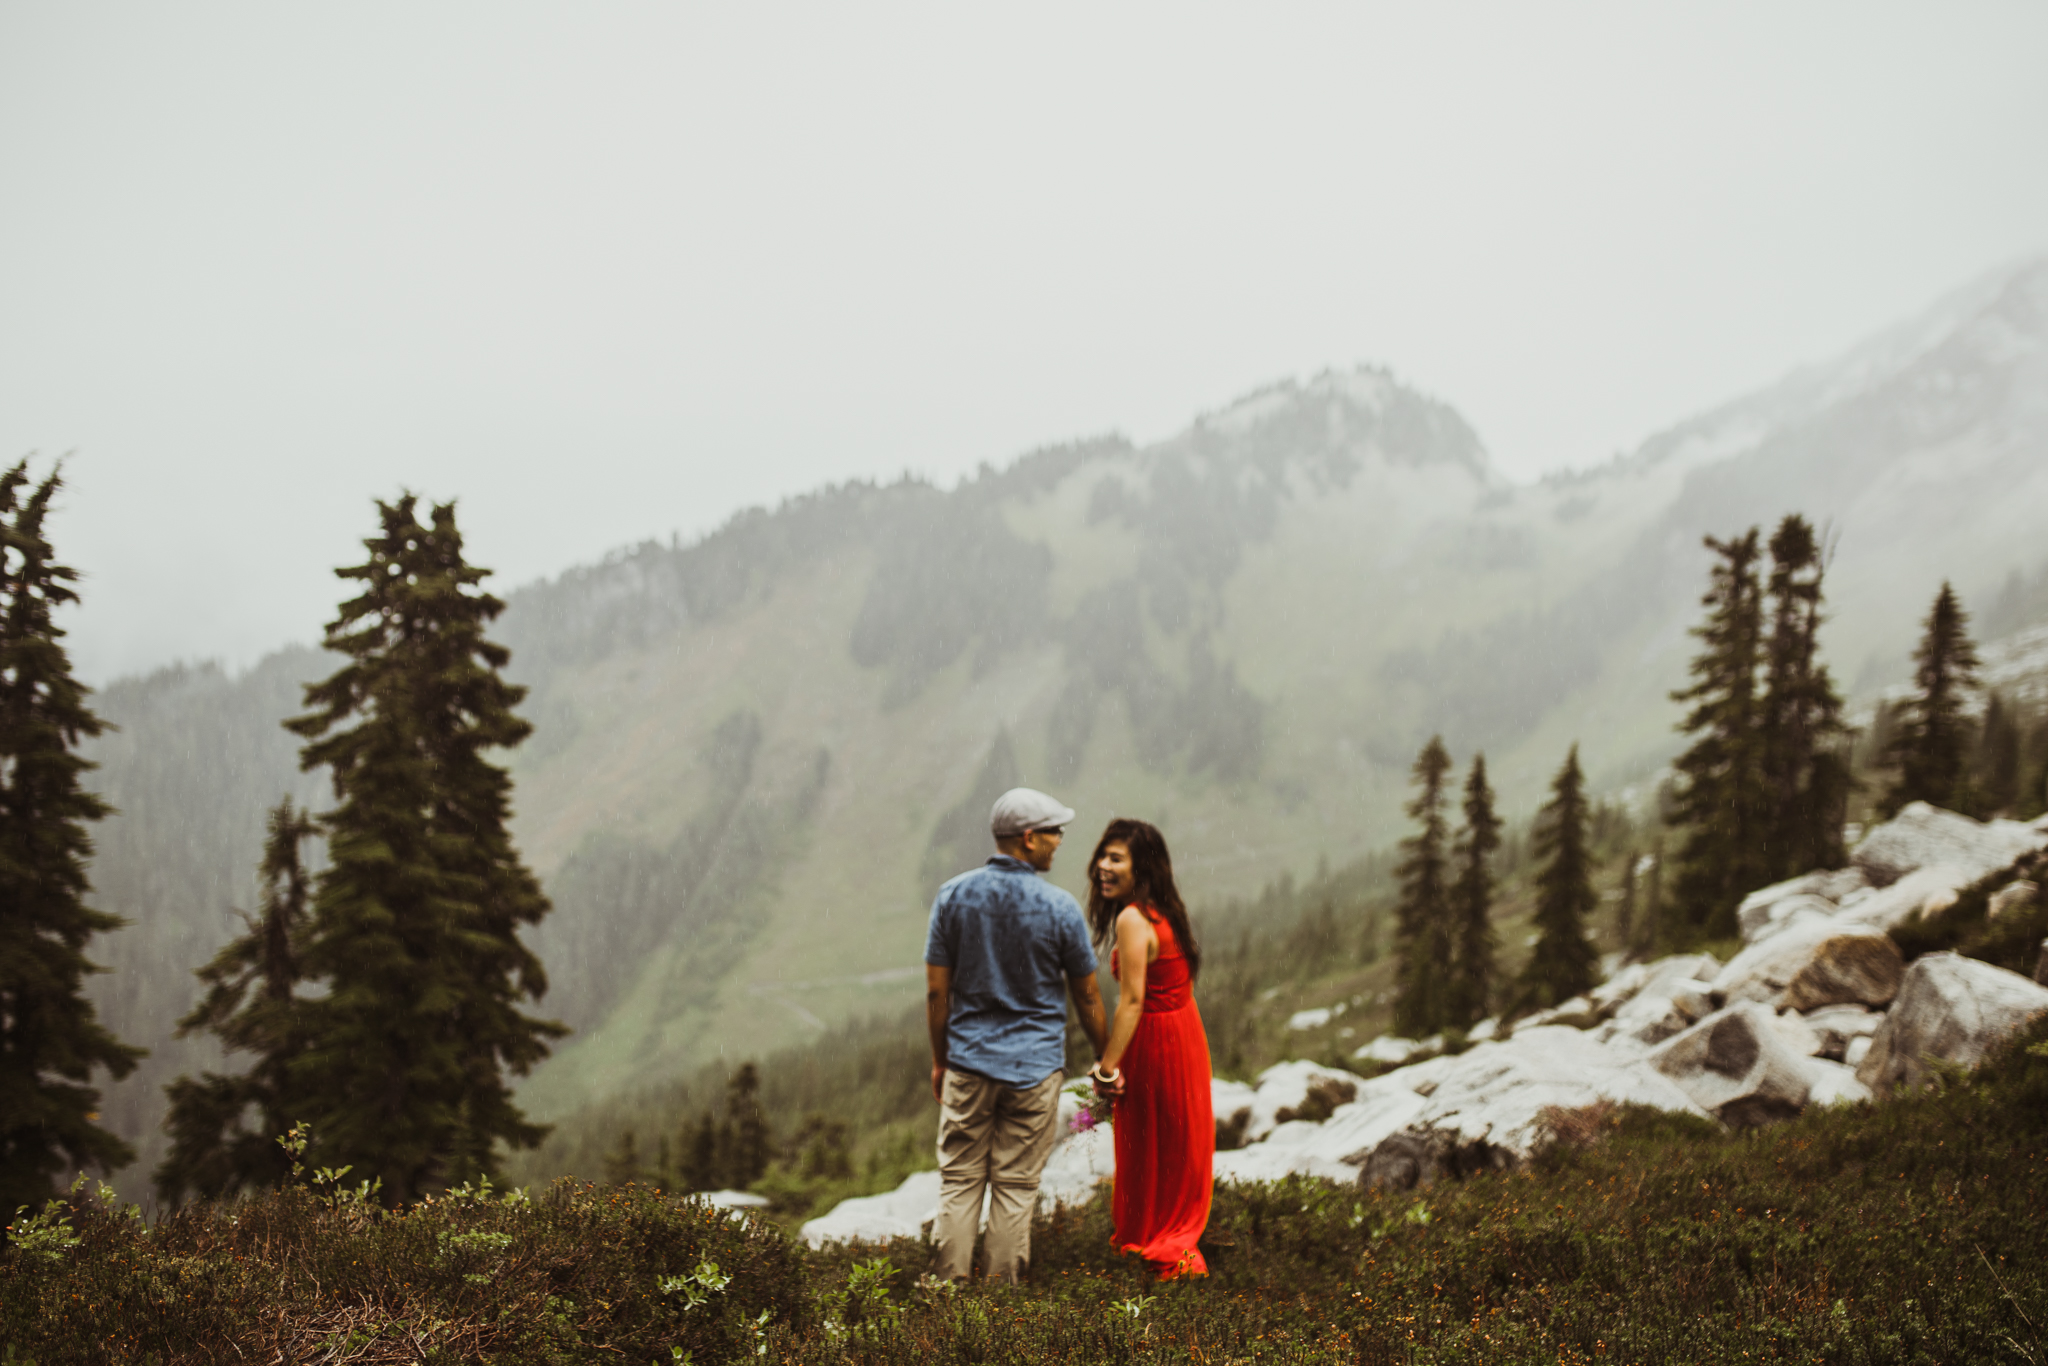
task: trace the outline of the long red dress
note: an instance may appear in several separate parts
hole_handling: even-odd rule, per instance
[[[1127,1089],[1115,1106],[1113,1127],[1116,1165],[1112,1202],[1115,1244],[1122,1250],[1140,1255],[1157,1268],[1162,1278],[1208,1272],[1197,1243],[1205,1230],[1211,1203],[1215,1133],[1212,1105],[1210,1056],[1203,1025],[1191,992],[1189,969],[1168,923],[1141,907],[1158,935],[1159,953],[1147,970],[1144,1009],[1135,1034],[1120,1063]]]

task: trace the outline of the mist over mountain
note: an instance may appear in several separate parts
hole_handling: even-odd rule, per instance
[[[1643,783],[1678,749],[1668,691],[1682,682],[1706,563],[1699,541],[1800,510],[1834,537],[1825,648],[1838,678],[1865,694],[1897,679],[1929,599],[1944,578],[1981,606],[2044,562],[2036,531],[2048,509],[2048,260],[1983,278],[1846,356],[1673,427],[1608,465],[1524,486],[1506,481],[1455,408],[1369,368],[1262,388],[1145,447],[1112,436],[1047,447],[946,491],[915,480],[840,485],[740,516],[693,544],[645,544],[511,594],[498,627],[537,732],[509,758],[517,780],[517,835],[556,906],[532,937],[553,981],[542,1010],[577,1029],[521,1093],[541,1120],[723,1055],[738,1060],[849,1018],[915,1001],[927,901],[936,882],[983,857],[988,803],[1018,781],[1049,787],[1081,813],[1053,878],[1076,892],[1091,836],[1116,813],[1160,822],[1197,905],[1382,846],[1399,834],[1408,763],[1434,732],[1460,760],[1483,748],[1507,813],[1524,815],[1573,741],[1597,790]],[[230,908],[250,906],[264,811],[287,791],[319,808],[327,795],[279,724],[332,661],[300,647],[235,677],[203,666],[113,683],[95,703],[121,730],[94,744],[99,790],[121,810],[98,831],[97,903],[135,923],[98,941],[94,1000],[115,1032],[156,1052],[109,1094],[108,1121],[155,1163],[163,1081],[213,1061],[202,1043],[170,1038],[195,993],[191,972],[239,927]]]

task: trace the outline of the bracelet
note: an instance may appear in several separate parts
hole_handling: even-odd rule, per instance
[[[1121,1072],[1120,1068],[1104,1075],[1099,1062],[1090,1069],[1089,1075],[1092,1080],[1104,1085],[1115,1085],[1121,1078]]]

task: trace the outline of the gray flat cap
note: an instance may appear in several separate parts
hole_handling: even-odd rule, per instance
[[[1018,787],[1005,792],[994,804],[991,814],[991,831],[996,838],[1004,838],[1022,834],[1029,831],[1065,825],[1074,819],[1075,812],[1044,793],[1025,787]]]

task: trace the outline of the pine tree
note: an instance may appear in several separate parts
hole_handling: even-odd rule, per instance
[[[1637,943],[1642,953],[1647,956],[1655,954],[1663,941],[1665,932],[1663,924],[1664,904],[1662,889],[1664,866],[1664,841],[1660,835],[1653,842]]]
[[[325,647],[349,659],[333,676],[306,689],[309,712],[286,725],[306,738],[301,767],[329,767],[338,805],[323,816],[331,862],[318,881],[304,962],[307,975],[327,983],[327,994],[304,1004],[309,1045],[292,1067],[293,1089],[307,1098],[320,1162],[383,1181],[384,1199],[403,1203],[439,1187],[499,1172],[495,1144],[531,1147],[548,1132],[518,1111],[504,1074],[527,1072],[566,1030],[518,1009],[547,989],[544,969],[517,934],[546,914],[549,905],[507,834],[511,779],[482,752],[520,744],[532,729],[512,711],[525,692],[500,676],[510,654],[483,634],[504,604],[473,588],[487,573],[465,563],[452,505],[436,506],[426,526],[409,496],[381,507],[382,531],[366,541],[369,560],[336,573],[363,586],[328,628]]]
[[[308,912],[308,884],[299,846],[317,833],[312,820],[286,797],[270,813],[262,863],[263,907],[260,919],[245,920],[249,928],[195,973],[209,988],[199,1004],[177,1025],[180,1037],[203,1031],[216,1035],[227,1051],[254,1054],[250,1068],[240,1075],[203,1074],[198,1081],[182,1076],[165,1088],[171,1104],[165,1126],[172,1136],[172,1148],[153,1176],[159,1199],[176,1205],[188,1191],[202,1198],[217,1198],[245,1188],[275,1187],[288,1180],[290,1161],[275,1140],[299,1118],[288,1089],[288,1068],[303,1044],[302,1003],[297,997]]]
[[[1636,919],[1638,908],[1638,855],[1634,847],[1625,851],[1622,883],[1616,916],[1615,937],[1617,944],[1624,955],[1632,955],[1636,941]]]
[[[638,1150],[636,1132],[628,1127],[622,1134],[619,1144],[602,1158],[606,1185],[621,1186],[641,1180],[644,1175]]]
[[[1762,630],[1761,592],[1757,574],[1759,532],[1754,528],[1730,542],[1705,537],[1705,545],[1719,557],[1702,603],[1708,609],[1705,621],[1692,632],[1703,644],[1691,667],[1694,683],[1672,695],[1674,700],[1694,704],[1679,729],[1698,738],[1674,764],[1683,779],[1676,794],[1676,822],[1686,829],[1672,893],[1680,917],[1712,938],[1733,935],[1735,907],[1744,893],[1769,882],[1763,847],[1769,816],[1760,734],[1757,677]]]
[[[742,1064],[728,1083],[727,1112],[733,1135],[728,1171],[729,1183],[736,1189],[744,1189],[765,1174],[773,1155],[770,1130],[759,1101],[760,1079],[755,1065],[751,1062]]]
[[[1785,517],[1769,542],[1771,625],[1764,652],[1765,684],[1761,722],[1761,766],[1769,807],[1758,886],[1817,868],[1842,866],[1847,860],[1841,834],[1850,789],[1849,768],[1842,751],[1848,734],[1841,717],[1841,700],[1818,653],[1825,554],[1806,519],[1795,514]]]
[[[1475,754],[1464,791],[1463,808],[1464,824],[1454,847],[1459,873],[1449,893],[1455,937],[1447,993],[1447,1023],[1464,1026],[1476,1023],[1488,1013],[1493,980],[1497,942],[1491,916],[1495,884],[1491,860],[1501,844],[1502,823],[1494,811],[1494,794],[1488,785],[1484,757]]]
[[[1445,812],[1445,778],[1452,763],[1439,737],[1433,737],[1419,754],[1411,770],[1411,782],[1418,791],[1405,810],[1422,828],[1402,843],[1403,856],[1396,870],[1401,886],[1396,915],[1397,950],[1395,1028],[1414,1037],[1433,1033],[1446,1023],[1446,969],[1451,949],[1449,902],[1446,873],[1448,836]]]
[[[1964,694],[1976,686],[1978,659],[1968,633],[1968,617],[1949,583],[1944,581],[1926,620],[1922,639],[1915,652],[1915,690],[1898,717],[1884,759],[1899,770],[1897,780],[1885,796],[1882,811],[1888,817],[1912,801],[1925,801],[1944,807],[1955,803],[1965,780],[1969,726],[1963,711]]]
[[[144,1051],[123,1044],[101,1023],[81,987],[85,974],[102,970],[84,955],[89,938],[128,923],[120,917],[88,907],[89,826],[112,809],[81,786],[81,776],[95,766],[75,752],[81,740],[103,734],[104,724],[87,705],[87,690],[73,678],[54,610],[77,602],[75,571],[56,562],[43,525],[62,478],[54,471],[23,498],[31,480],[25,460],[0,475],[0,1217],[52,1195],[58,1173],[88,1165],[110,1171],[134,1159],[130,1146],[97,1124],[99,1092],[90,1084],[97,1069],[118,1078],[129,1074]]]
[[[1589,811],[1575,744],[1553,781],[1551,799],[1537,814],[1534,849],[1541,865],[1535,879],[1538,895],[1534,918],[1538,939],[1523,975],[1523,998],[1535,1006],[1553,1006],[1591,989],[1596,983],[1598,955],[1586,932],[1587,921],[1599,902],[1593,887],[1593,863],[1588,840]]]
[[[2020,799],[2023,741],[2019,719],[2014,709],[1996,692],[1989,696],[1979,734],[1975,781],[1976,809],[1970,813],[1987,818],[2011,811]]]

